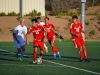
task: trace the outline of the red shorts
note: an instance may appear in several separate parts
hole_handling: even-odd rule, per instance
[[[80,39],[72,39],[74,43],[74,47],[77,48],[82,47],[80,46],[85,46],[85,43],[83,39],[82,38]]]
[[[55,40],[55,36],[51,36],[47,37],[47,38],[50,44],[52,42],[53,44]]]
[[[33,43],[34,47],[39,47],[41,49],[39,50],[44,50],[44,41],[40,41],[34,40]]]

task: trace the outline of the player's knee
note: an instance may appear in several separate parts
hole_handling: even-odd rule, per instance
[[[80,45],[79,50],[82,50],[82,46],[81,47]]]
[[[21,53],[21,48],[16,49],[18,50],[18,53]]]
[[[37,47],[34,47],[34,51],[38,52],[37,51]]]
[[[54,46],[54,43],[51,43],[51,46]]]
[[[25,51],[25,46],[21,46],[22,51]]]

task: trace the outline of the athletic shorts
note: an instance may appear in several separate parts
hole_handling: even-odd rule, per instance
[[[55,40],[55,36],[52,36],[47,38],[49,43],[51,44],[51,41],[53,44]]]
[[[72,39],[72,40],[74,43],[74,47],[77,48],[82,47],[80,46],[85,46],[85,43],[83,39],[82,38],[80,39]]]
[[[39,47],[41,49],[39,50],[44,50],[44,41],[40,41],[34,40],[33,43],[34,47]]]
[[[20,43],[18,43],[15,39],[14,42],[14,46],[17,48],[22,48],[20,47],[25,45],[25,41],[20,41]]]

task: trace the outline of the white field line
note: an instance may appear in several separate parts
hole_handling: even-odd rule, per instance
[[[75,47],[73,46],[55,46],[58,47]],[[0,46],[1,47],[15,47],[13,46]],[[88,47],[100,47],[100,46],[85,46]],[[25,46],[28,47],[34,47],[32,46]],[[50,47],[52,46],[48,46],[46,47]]]
[[[35,66],[40,67],[55,67],[53,68],[60,67],[64,67],[62,66],[58,66],[46,65],[40,65],[42,64],[36,65],[31,64],[33,65],[24,65],[20,64],[22,65],[16,64],[0,64],[2,66],[22,66],[26,67],[24,66],[29,67],[27,66],[31,67]]]
[[[44,60],[43,61],[47,62],[58,65],[60,66],[69,68],[78,70],[90,73],[98,75],[100,75],[100,73],[88,70],[84,69],[71,66],[58,63],[47,60],[42,59]],[[0,49],[0,51],[2,51],[9,52],[7,50]],[[16,54],[14,52],[10,52],[12,54]],[[26,56],[28,55],[23,55]]]

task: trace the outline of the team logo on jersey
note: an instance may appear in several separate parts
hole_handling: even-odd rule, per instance
[[[73,28],[77,31],[75,32],[79,32],[79,31],[81,27],[80,26],[78,27]]]
[[[39,34],[39,30],[40,32],[41,30],[39,27],[38,29],[33,31],[34,32],[36,32],[36,34]]]
[[[46,28],[49,33],[51,28],[52,29],[51,25],[49,28]]]

